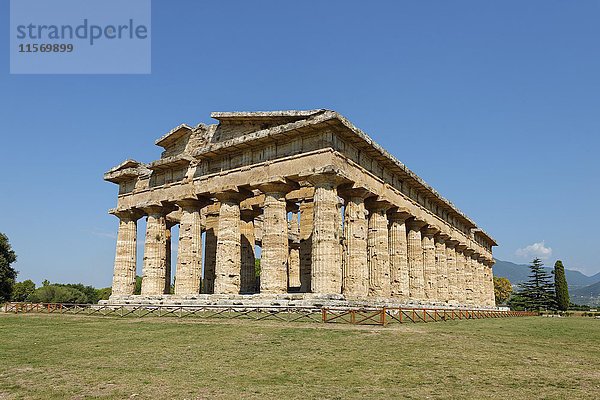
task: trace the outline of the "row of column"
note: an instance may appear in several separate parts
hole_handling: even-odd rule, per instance
[[[494,305],[491,263],[463,244],[454,241],[433,227],[386,202],[372,201],[371,193],[363,189],[346,189],[338,191],[339,182],[334,175],[316,175],[309,178],[315,190],[312,201],[302,202],[299,207],[300,221],[298,228],[297,212],[290,226],[299,239],[298,245],[289,242],[286,194],[291,190],[287,184],[275,183],[258,187],[264,193],[260,293],[286,293],[291,285],[299,291],[328,294],[342,293],[348,297],[370,297],[396,298],[400,301],[452,302],[477,305]],[[254,211],[239,209],[245,195],[237,190],[214,194],[219,201],[218,209],[209,210],[205,218],[206,246],[203,292],[229,294],[254,292],[256,283],[254,268]],[[202,273],[202,253],[200,209],[208,204],[207,200],[188,199],[176,202],[181,210],[179,248],[174,293],[184,295],[199,293]],[[170,255],[166,214],[171,210],[161,205],[142,208],[148,218],[145,241],[142,289],[143,296],[168,293],[170,281]],[[143,213],[136,211],[116,213],[120,220],[113,286],[114,295],[132,295],[135,284],[136,221]],[[345,200],[343,223],[340,213],[340,194]]]

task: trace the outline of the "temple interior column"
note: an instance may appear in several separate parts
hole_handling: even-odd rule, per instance
[[[285,195],[290,189],[286,184],[268,184],[260,187],[260,189],[265,195],[263,214],[264,221],[263,226],[261,261],[260,293],[286,293],[288,285],[287,267],[287,263],[289,255],[288,248],[288,226]]]
[[[248,294],[248,293],[256,293],[256,283],[255,260],[256,259],[255,248],[254,218],[257,216],[257,212],[253,210],[242,210],[241,213],[240,229],[241,233],[241,260],[240,283],[240,293]]]
[[[412,216],[407,211],[393,211],[389,217],[390,222],[389,235],[390,271],[391,291],[391,296],[403,300],[408,300],[410,296],[409,274],[408,261],[407,233],[405,221]]]
[[[214,293],[215,272],[216,262],[217,240],[217,235],[219,223],[219,214],[220,204],[213,204],[205,208],[206,212],[205,228],[204,271],[204,275],[202,285],[202,293],[209,294]]]
[[[136,210],[129,210],[118,212],[111,213],[119,218],[119,224],[116,247],[112,288],[112,296],[124,296],[134,294],[136,282],[137,241],[137,220],[141,217],[141,213]]]
[[[147,223],[144,250],[141,294],[145,296],[165,294],[165,287],[167,268],[167,256],[166,252],[167,248],[167,239],[166,234],[167,230],[166,213],[162,206],[151,206],[143,208],[147,215]]]
[[[355,190],[346,192],[347,198],[344,213],[343,242],[342,273],[342,294],[352,297],[364,297],[368,295],[369,281],[369,271],[367,261],[367,232],[368,228],[367,217],[367,213],[364,202],[364,198],[368,195],[368,191],[359,191]]]
[[[299,291],[301,286],[300,273],[300,265],[299,234],[299,219],[297,206],[294,206],[291,212],[291,221],[289,221],[289,232],[292,238],[288,243],[289,250],[288,257],[288,288],[294,291]]]
[[[216,260],[214,291],[215,294],[238,294],[240,290],[241,250],[240,211],[240,205],[241,197],[238,192],[230,191],[217,194],[216,195],[220,202],[219,219],[217,239]]]
[[[448,277],[448,298],[449,302],[454,303],[459,302],[459,294],[458,279],[456,247],[459,241],[453,240],[446,240],[445,245],[446,256]]]
[[[342,275],[339,229],[337,213],[339,200],[337,193],[338,182],[336,175],[314,175],[309,178],[315,189],[313,203],[314,208],[313,219],[311,266],[311,292],[322,294],[336,294],[341,293]]]
[[[175,295],[191,295],[198,294],[200,291],[202,272],[202,239],[201,216],[200,211],[202,207],[206,205],[206,201],[201,201],[193,199],[185,199],[177,202],[181,209],[181,216],[179,232],[179,243],[176,269],[175,290]]]
[[[421,228],[426,225],[426,223],[415,218],[412,218],[407,221],[406,225],[408,229],[407,240],[408,265],[409,271],[409,284],[410,298],[413,300],[424,300],[425,298],[424,285],[423,254]]]
[[[313,223],[313,218],[314,208],[312,199],[304,199],[300,204],[300,219],[299,236],[300,242],[299,246],[300,266],[300,292],[305,293],[310,292],[311,288],[312,239]]]
[[[423,254],[424,289],[425,297],[430,303],[438,300],[437,293],[437,280],[436,257],[436,250],[434,240],[434,235],[440,230],[428,224],[423,230],[422,242]]]

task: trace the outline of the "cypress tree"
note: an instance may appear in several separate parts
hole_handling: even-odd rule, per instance
[[[544,270],[543,265],[540,259],[535,258],[529,267],[530,271],[529,280],[521,285],[521,288],[516,297],[517,302],[525,308],[532,310],[554,309],[555,305],[554,285],[549,274]]]
[[[570,302],[567,280],[566,279],[564,267],[561,260],[555,262],[553,274],[554,272],[555,295],[556,305],[559,310],[565,311],[568,309]]]

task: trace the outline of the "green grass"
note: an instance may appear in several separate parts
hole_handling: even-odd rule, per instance
[[[22,315],[0,314],[0,399],[80,399],[84,398],[145,399],[241,399],[249,398],[290,399],[440,398],[465,399],[598,399],[600,392],[600,320],[580,317],[560,318],[535,317],[462,321],[382,327],[241,321],[187,320],[149,318],[129,319],[51,315]]]

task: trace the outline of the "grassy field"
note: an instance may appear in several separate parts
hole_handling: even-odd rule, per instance
[[[272,322],[154,319],[126,319],[48,315],[24,315],[0,314],[0,399],[81,399],[85,398],[144,399],[235,399],[258,398],[281,399],[449,398],[458,399],[600,399],[600,320],[580,317],[554,318],[535,317],[462,321],[382,327],[362,327]]]

